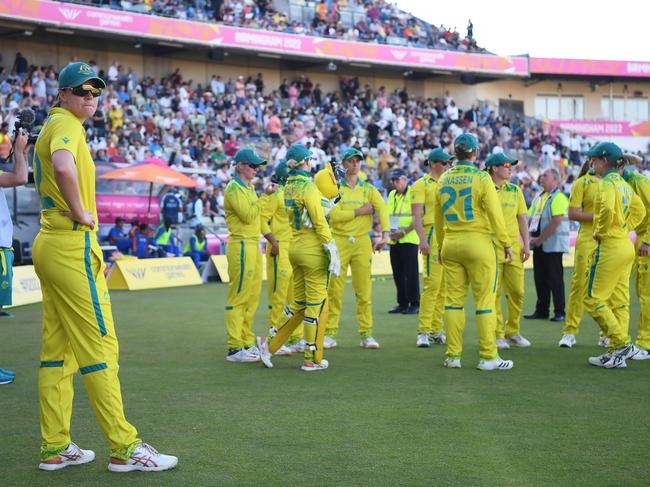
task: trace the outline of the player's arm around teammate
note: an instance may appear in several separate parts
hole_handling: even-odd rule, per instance
[[[650,359],[650,179],[636,171],[624,170],[623,177],[643,202],[646,212],[645,219],[636,227],[636,251],[634,269],[635,267],[635,286],[640,305],[640,311],[636,344],[640,351],[631,358],[635,360],[645,360]],[[638,164],[638,160],[633,161]]]
[[[570,348],[576,344],[576,338],[583,315],[588,278],[588,261],[596,246],[596,242],[593,238],[593,221],[594,201],[598,190],[599,180],[594,174],[590,166],[591,152],[598,147],[596,145],[586,153],[587,159],[571,189],[568,213],[569,219],[581,223],[575,243],[574,264],[570,291],[568,296],[566,312],[566,319],[562,336],[559,342],[559,347]],[[599,345],[607,346],[606,330],[601,328],[600,333]]]
[[[262,258],[259,250],[260,222],[260,209],[257,196],[251,181],[256,177],[258,171],[266,162],[251,149],[238,150],[234,157],[236,175],[226,188],[224,196],[224,205],[229,236],[226,251],[229,279],[229,291],[225,309],[228,353],[226,359],[230,362],[259,362],[259,352],[255,344],[255,336],[252,330],[255,312],[259,303],[262,281]]]
[[[94,459],[93,451],[81,449],[71,442],[70,433],[73,393],[73,375],[80,370],[95,415],[111,449],[108,470],[118,472],[138,470],[157,471],[172,468],[178,463],[176,457],[161,454],[138,438],[137,431],[125,418],[118,374],[118,345],[104,272],[105,267],[96,234],[95,166],[86,142],[83,122],[95,113],[101,91],[105,85],[88,63],[76,62],[68,65],[60,73],[57,101],[49,113],[35,147],[34,164],[35,187],[41,202],[41,229],[34,242],[33,260],[43,293],[41,364],[39,374],[40,419],[42,439],[40,468],[49,471],[89,462]]]
[[[597,242],[596,248],[590,262],[590,270],[585,308],[601,327],[605,327],[610,340],[608,352],[602,355],[589,358],[589,364],[606,368],[626,368],[626,360],[639,351],[631,342],[629,335],[629,281],[635,253],[629,234],[645,217],[645,209],[641,200],[618,173],[625,163],[621,149],[614,143],[601,143],[592,158],[592,165],[596,173],[601,179],[594,209],[593,237]]]
[[[388,243],[389,221],[385,202],[375,187],[359,179],[360,164],[364,157],[362,152],[354,148],[349,150],[343,155],[342,164],[345,170],[345,178],[340,181],[340,199],[332,209],[330,215],[331,230],[340,253],[341,269],[341,277],[331,277],[328,290],[329,315],[326,329],[325,348],[335,348],[341,313],[343,294],[347,277],[347,270],[350,265],[357,306],[357,319],[359,323],[360,344],[361,348],[378,349],[380,344],[373,338],[371,265],[373,248],[380,249]],[[379,214],[382,231],[382,237],[373,245],[369,235],[372,229],[373,213]]]
[[[528,228],[527,223],[527,209],[521,188],[509,182],[512,166],[518,164],[517,160],[509,158],[504,152],[489,156],[485,163],[486,169],[490,175],[495,186],[501,206],[505,223],[513,248],[513,258],[510,263],[506,263],[504,250],[499,242],[494,243],[497,250],[498,260],[496,301],[495,306],[497,322],[496,335],[498,349],[506,349],[512,346],[527,347],[531,345],[529,341],[520,335],[521,312],[524,300],[524,272],[523,263],[530,257]],[[508,318],[505,324],[502,309],[502,297],[504,290],[508,306]]]
[[[411,191],[411,207],[413,218],[413,224],[419,238],[419,249],[424,262],[423,290],[420,299],[416,345],[420,348],[428,348],[433,343],[445,344],[446,340],[442,317],[444,305],[444,292],[443,269],[437,258],[437,248],[436,235],[434,231],[434,200],[440,176],[450,167],[453,157],[441,148],[431,150],[425,163],[427,173],[413,184]]]
[[[492,240],[492,234],[503,247],[507,262],[512,260],[512,251],[494,184],[487,174],[474,166],[479,146],[477,139],[469,134],[462,134],[454,141],[454,153],[458,162],[440,178],[440,185],[435,197],[434,210],[434,225],[443,266],[446,289],[444,318],[447,335],[447,357],[443,365],[452,368],[460,368],[465,324],[464,308],[468,290],[471,285],[476,305],[476,319],[479,331],[479,370],[506,370],[513,367],[512,361],[502,360],[498,354],[495,335],[496,321],[494,310],[497,278],[497,256]]]
[[[285,189],[285,201],[293,234],[289,256],[293,270],[292,282],[294,294],[293,300],[285,310],[285,321],[270,338],[257,338],[263,364],[268,368],[273,367],[270,355],[277,350],[303,319],[305,343],[304,359],[301,369],[305,371],[325,370],[328,366],[328,361],[322,358],[325,324],[320,322],[322,312],[327,300],[327,289],[329,274],[339,276],[341,271],[337,247],[329,228],[321,202],[321,193],[311,179],[311,161],[313,154],[301,144],[294,144],[287,152],[287,164],[290,169],[289,177]]]

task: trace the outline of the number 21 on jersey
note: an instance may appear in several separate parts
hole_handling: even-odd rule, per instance
[[[439,190],[441,194],[449,197],[442,205],[442,212],[446,221],[451,222],[458,221],[458,215],[455,210],[460,209],[464,215],[464,220],[469,221],[473,220],[472,197],[472,187],[470,186],[464,188],[457,192],[452,186],[445,186]],[[461,208],[455,208],[454,205],[459,197],[463,206],[457,205]]]

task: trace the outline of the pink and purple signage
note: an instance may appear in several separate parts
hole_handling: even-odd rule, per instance
[[[228,26],[105,9],[58,2],[30,0],[1,0],[0,5],[0,17],[29,21],[65,28],[105,31],[121,35],[155,38],[159,40],[194,43],[218,47],[244,49],[250,51],[359,62],[458,72],[489,73],[517,76],[528,76],[528,57],[510,57],[364,43]]]
[[[530,58],[530,74],[556,74],[569,75],[592,76],[635,77],[650,78],[650,62],[624,61],[588,60],[570,59],[539,58]]]
[[[157,197],[152,197],[150,206],[148,196],[135,196],[113,195],[100,194],[96,196],[96,201],[99,223],[104,224],[112,224],[117,217],[123,217],[127,223],[135,219],[142,223],[146,223],[154,225],[158,224],[160,219],[160,212],[159,201]]]
[[[635,124],[627,122],[603,121],[575,120],[550,120],[545,122],[546,130],[553,132],[554,128],[576,133],[584,136],[607,137],[650,137],[650,122],[643,122]]]

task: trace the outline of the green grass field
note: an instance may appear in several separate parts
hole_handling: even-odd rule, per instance
[[[325,372],[308,374],[299,371],[299,356],[275,358],[276,368],[267,371],[259,364],[226,364],[223,312],[227,288],[222,284],[137,293],[113,292],[112,299],[121,347],[121,379],[127,415],[146,440],[162,451],[180,457],[178,469],[160,474],[110,474],[106,469],[108,450],[91,411],[80,376],[75,379],[77,389],[72,427],[74,440],[82,447],[96,450],[97,458],[92,464],[51,473],[37,471],[39,440],[37,381],[40,328],[40,305],[15,309],[16,318],[1,321],[0,365],[18,372],[17,383],[0,387],[0,402],[2,406],[0,480],[1,486],[140,485],[172,486],[307,485],[347,486],[384,485],[488,486],[613,486],[650,485],[648,474],[650,415],[650,363],[630,361],[627,370],[604,370],[587,365],[587,357],[598,353],[596,325],[586,317],[576,349],[558,349],[561,325],[541,321],[523,322],[523,334],[533,342],[532,349],[504,351],[501,356],[515,360],[515,368],[508,372],[481,372],[475,369],[478,358],[475,321],[469,308],[462,370],[443,369],[444,348],[415,349],[416,317],[387,315],[385,311],[395,303],[393,282],[385,280],[374,282],[375,336],[383,347],[377,351],[359,349],[352,294],[348,284],[338,349],[325,354],[332,366]],[[255,331],[265,333],[266,296],[261,299]],[[532,311],[535,296],[531,273],[527,275],[526,313]],[[636,330],[638,303],[635,297],[631,310],[633,335]]]

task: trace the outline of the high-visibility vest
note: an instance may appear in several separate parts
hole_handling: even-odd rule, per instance
[[[197,235],[192,235],[185,245],[183,251],[183,253],[188,253],[193,251],[192,246],[192,241],[194,241],[194,245],[197,251],[202,252],[203,252],[204,249],[207,243],[207,239],[204,239],[201,243],[196,236]]]
[[[408,186],[404,194],[399,194],[396,190],[392,190],[389,194],[387,203],[391,225],[391,231],[403,230],[412,225],[411,196],[410,186]],[[408,243],[419,244],[419,238],[415,230],[412,230],[396,243]],[[390,244],[394,244],[397,242],[391,241]]]
[[[11,151],[11,140],[9,136],[7,135],[0,134],[0,159],[6,159],[8,158]]]
[[[158,245],[165,245],[169,244],[170,238],[171,240],[172,231],[171,227],[158,236],[155,243]],[[164,223],[157,228],[156,235],[160,230],[165,228]]]

